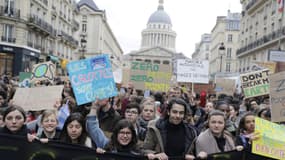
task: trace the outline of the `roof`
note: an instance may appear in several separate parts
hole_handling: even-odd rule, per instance
[[[150,17],[148,21],[148,25],[150,23],[159,23],[172,24],[171,21],[171,20],[168,14],[164,11],[163,0],[160,0],[159,3],[159,5],[157,11],[154,12]]]
[[[84,5],[88,6],[90,8],[95,11],[98,11],[99,9],[93,0],[80,0],[77,5],[78,7],[78,8]]]

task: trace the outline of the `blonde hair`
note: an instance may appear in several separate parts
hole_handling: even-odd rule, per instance
[[[42,124],[44,119],[44,118],[48,117],[52,115],[56,115],[54,116],[57,117],[57,114],[56,114],[55,110],[46,110],[42,113],[41,122]],[[56,117],[56,119],[57,123],[58,121]]]

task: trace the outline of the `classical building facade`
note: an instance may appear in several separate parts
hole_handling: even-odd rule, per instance
[[[120,66],[122,51],[107,22],[105,12],[99,9],[92,0],[82,0],[77,3],[76,0],[0,0],[0,7],[0,75],[6,73],[6,74],[17,75],[21,72],[26,71],[31,71],[33,65],[39,62],[45,61],[49,59],[57,63],[59,70],[58,74],[66,74],[65,66],[59,65],[64,61],[67,63],[74,60],[78,60],[84,53],[86,58],[104,53],[110,54],[110,58],[114,67]]]
[[[2,0],[0,3],[0,33],[1,37],[0,46],[0,74],[5,74],[18,75],[19,72],[24,71],[31,71],[32,65],[41,61],[45,61],[47,56],[53,56],[53,59],[61,59],[72,60],[76,58],[74,52],[78,45],[78,41],[72,36],[75,31],[79,29],[79,23],[74,18],[74,10],[76,10],[76,4],[75,0]]]
[[[284,15],[282,18],[282,13],[279,13],[277,7],[277,0],[241,0],[242,8],[241,28],[240,37],[240,46],[237,52],[237,56],[239,60],[239,66],[238,70],[241,72],[246,72],[251,70],[251,66],[253,61],[259,61],[263,62],[265,61],[269,61],[268,56],[270,50],[278,50],[279,48],[283,50],[285,49],[284,39],[285,37],[285,24]],[[284,7],[283,10],[284,13]]]
[[[153,13],[151,15],[148,20],[147,24],[147,28],[142,31],[141,45],[140,49],[124,55],[124,59],[128,61],[128,62],[133,61],[138,61],[151,62],[156,64],[160,64],[173,65],[175,68],[175,59],[180,58],[185,58],[184,54],[180,53],[176,53],[176,49],[175,45],[176,41],[176,32],[172,30],[172,23],[170,18],[168,14],[164,11],[163,0],[159,0],[159,4],[157,10]],[[128,63],[124,63],[124,65],[128,66]]]
[[[77,15],[77,17],[80,21],[81,26],[79,32],[76,33],[76,37],[80,38],[80,46],[77,51],[80,55],[80,58],[86,58],[93,57],[100,54],[110,54],[110,59],[112,63],[113,69],[121,67],[121,64],[123,52],[110,27],[108,23],[107,24],[106,14],[104,10],[100,10],[94,2],[93,0],[81,0],[78,4],[78,9],[80,14]]]
[[[240,13],[231,13],[229,10],[227,16],[221,16],[217,17],[216,23],[214,27],[211,32],[211,45],[210,50],[211,54],[209,62],[210,68],[210,74],[212,78],[216,73],[225,72],[223,73],[230,72],[237,72],[237,64],[236,51],[238,47],[239,34],[240,26]]]
[[[201,39],[199,43],[195,44],[195,51],[192,55],[192,59],[209,60],[211,54],[210,53],[211,38],[211,34],[208,34],[206,33],[201,36]]]

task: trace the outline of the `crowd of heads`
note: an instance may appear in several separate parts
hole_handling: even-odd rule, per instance
[[[178,86],[172,87],[166,92],[155,92],[151,91],[149,96],[144,96],[142,91],[137,90],[131,85],[119,87],[117,96],[109,98],[97,100],[96,104],[101,107],[98,110],[98,119],[101,129],[105,132],[111,132],[110,139],[110,144],[115,148],[119,150],[129,150],[136,147],[138,143],[144,143],[145,139],[149,136],[149,126],[153,123],[163,119],[170,124],[176,125],[185,124],[193,126],[196,136],[200,136],[201,133],[208,131],[215,136],[219,137],[225,133],[228,133],[235,137],[242,135],[252,134],[255,128],[254,119],[257,116],[267,120],[271,119],[269,96],[258,97],[247,99],[240,95],[235,96],[223,94],[218,95],[204,92],[196,93],[190,90],[185,90]],[[89,103],[77,107],[77,105],[73,90],[70,81],[57,79],[57,81],[54,85],[63,85],[62,98],[55,103],[55,110],[25,111],[21,106],[13,105],[13,96],[17,87],[15,81],[3,76],[0,80],[0,120],[1,132],[6,133],[23,135],[25,133],[33,134],[32,132],[37,133],[38,136],[73,144],[86,145],[90,133],[86,129],[86,118],[90,111],[93,104]],[[34,87],[52,85],[49,83],[41,82],[37,82]],[[155,154],[149,154],[149,159],[155,157]],[[105,120],[111,117],[114,121],[109,123],[110,120]],[[97,147],[93,140],[93,147]],[[118,115],[118,120],[113,118]],[[58,124],[62,124],[60,128]]]

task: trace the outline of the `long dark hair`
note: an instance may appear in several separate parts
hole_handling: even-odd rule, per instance
[[[137,139],[136,132],[134,128],[134,127],[131,122],[125,119],[122,119],[116,124],[114,130],[113,128],[113,133],[111,137],[111,147],[112,145],[113,149],[117,149],[119,151],[130,151],[137,147],[136,146],[138,140]],[[121,129],[125,129],[123,128],[127,128],[131,130],[132,138],[130,143],[126,146],[121,145],[118,141],[117,138],[119,133]]]
[[[255,116],[255,114],[251,112],[248,112],[244,114],[240,120],[238,128],[237,135],[238,135],[244,132],[245,131],[246,131],[245,125],[245,121],[246,117],[251,116]]]
[[[87,134],[85,126],[85,119],[80,113],[76,112],[77,113],[73,113],[69,115],[64,124],[63,129],[60,136],[60,140],[64,142],[71,143],[72,143],[72,141],[69,135],[68,134],[67,128],[68,124],[69,124],[73,121],[77,121],[82,127],[82,132],[80,136],[78,138],[78,144],[83,145],[84,145],[87,137]]]

